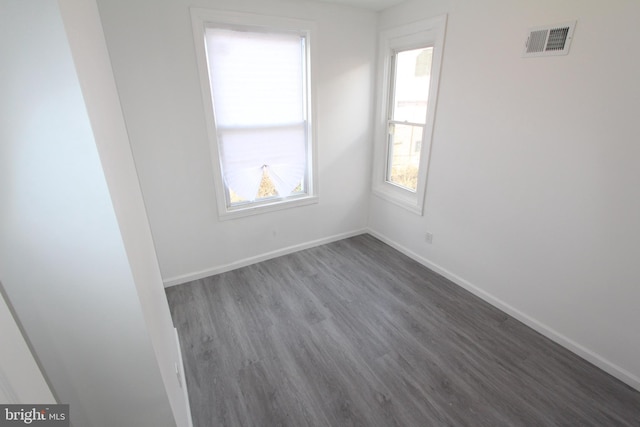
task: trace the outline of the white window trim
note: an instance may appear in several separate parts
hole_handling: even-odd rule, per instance
[[[447,15],[442,15],[434,18],[423,20],[379,32],[378,72],[378,88],[377,107],[375,119],[375,139],[372,190],[374,194],[390,202],[407,209],[419,215],[423,215],[430,155],[434,124],[446,26]],[[426,119],[421,150],[417,188],[415,192],[386,181],[387,165],[387,152],[389,93],[391,84],[390,79],[390,65],[393,52],[399,50],[406,50],[426,46],[433,46],[432,68]]]
[[[200,8],[190,8],[197,63],[200,77],[202,96],[213,167],[215,195],[220,220],[224,220],[312,204],[318,202],[317,177],[317,162],[314,99],[315,101],[315,85],[312,75],[312,64],[316,64],[313,43],[316,31],[315,22],[286,18],[238,12],[222,11]],[[307,193],[302,195],[294,195],[284,198],[268,199],[231,207],[227,205],[225,188],[222,176],[214,114],[205,45],[205,26],[213,24],[259,27],[270,30],[303,32],[306,36],[308,93],[311,99],[307,101],[308,114],[307,118],[310,131],[308,135],[307,180]]]

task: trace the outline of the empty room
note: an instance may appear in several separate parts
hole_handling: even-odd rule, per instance
[[[384,0],[3,0],[0,22],[1,147],[0,156],[0,283],[4,343],[0,352],[0,404],[67,404],[72,426],[572,426],[640,426],[640,142],[637,119],[640,108],[640,4],[636,1]]]

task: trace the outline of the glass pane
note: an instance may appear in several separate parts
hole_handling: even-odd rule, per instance
[[[207,28],[206,33],[206,43],[209,65],[210,79],[217,127],[270,126],[276,124],[301,123],[304,119],[304,68],[305,56],[303,47],[303,40],[300,35],[289,33],[271,33],[244,31],[219,28]]]
[[[387,175],[387,181],[416,192],[418,178],[419,164],[423,133],[423,127],[403,124],[394,124],[390,130],[389,141],[389,155]]]
[[[307,161],[307,153],[305,143],[305,123],[295,125],[267,128],[250,128],[219,132],[218,136],[219,150],[221,157],[221,164],[225,185],[245,201],[254,201],[274,195],[258,191],[266,174],[280,197],[290,196],[300,182],[305,180]],[[236,201],[230,199],[231,205]]]
[[[266,168],[264,167],[261,181],[258,189],[257,194],[254,199],[260,199],[273,197],[277,197],[278,193],[272,181],[269,176]],[[229,195],[231,204],[245,202],[249,201],[238,194],[231,188],[229,188]]]
[[[231,187],[227,187],[229,194],[230,205],[277,197],[281,196],[272,178],[269,174],[269,168],[265,166],[262,170],[261,175],[260,183],[256,191],[255,196],[249,199],[242,196]],[[304,182],[300,181],[290,193],[282,195],[285,196],[290,196],[305,193],[304,188]]]
[[[404,121],[423,124],[426,120],[427,109],[433,48],[429,47],[398,52],[395,56],[395,66],[392,85],[394,89],[391,108],[391,119],[397,121]]]
[[[306,46],[304,36],[289,32],[279,33],[221,28],[207,28],[206,33],[206,44],[221,170],[227,193],[227,207],[275,198],[282,198],[306,192],[308,155],[307,151],[306,90]]]

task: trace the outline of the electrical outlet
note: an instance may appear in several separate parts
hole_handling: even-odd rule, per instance
[[[429,244],[432,244],[433,240],[433,234],[429,232],[426,232],[424,236],[425,242]]]

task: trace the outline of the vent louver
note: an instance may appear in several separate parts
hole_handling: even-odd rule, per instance
[[[564,55],[568,54],[570,44],[572,39],[576,21],[549,26],[530,28],[523,53],[523,57],[530,57],[547,56]]]

